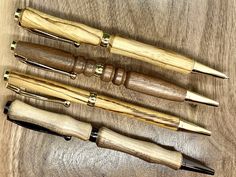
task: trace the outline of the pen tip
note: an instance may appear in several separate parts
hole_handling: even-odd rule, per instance
[[[200,95],[196,93],[189,91],[188,90],[186,96],[185,100],[188,101],[199,103],[200,103],[212,106],[218,107],[219,105],[219,103],[218,102],[208,98]]]
[[[208,130],[204,128],[194,124],[186,121],[180,120],[178,128],[181,130],[181,129],[185,131],[193,132],[201,134],[210,136],[211,135],[211,131]]]
[[[210,175],[214,175],[215,172],[214,169],[208,167],[199,162],[194,159],[191,158],[184,155],[183,156],[182,164],[180,168],[184,170],[196,172]]]
[[[202,73],[209,75],[210,75],[224,79],[228,79],[229,77],[225,75],[225,74],[218,71],[202,64],[200,63],[196,62],[194,63],[193,72]]]

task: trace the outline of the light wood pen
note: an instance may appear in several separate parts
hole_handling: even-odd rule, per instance
[[[100,108],[109,111],[122,114],[127,116],[131,118],[135,118],[139,120],[143,121],[147,123],[151,123],[162,127],[174,130],[185,130],[193,132],[207,135],[211,135],[211,132],[201,127],[183,120],[178,117],[166,114],[150,109],[139,106],[125,102],[120,100],[105,96],[101,95],[78,88],[66,85],[61,83],[46,79],[17,72],[13,71],[6,71],[4,75],[4,80],[7,81],[7,88],[11,89],[17,93],[35,98],[42,99],[42,95],[44,100],[57,102],[61,102],[68,106],[71,102],[84,104]]]
[[[99,129],[95,128],[89,123],[82,122],[75,119],[69,116],[61,114],[51,112],[34,107],[18,100],[7,103],[3,112],[8,115],[8,120],[18,124],[24,127],[29,128],[34,130],[36,125],[39,132],[41,127],[45,131],[55,132],[56,134],[61,135],[67,137],[75,137],[84,140],[89,140],[96,143],[98,147],[100,147],[123,152],[137,157],[151,163],[155,163],[164,165],[176,170],[182,169],[207,174],[214,175],[214,170],[192,159],[192,160],[187,159],[183,154],[177,151],[173,151],[165,149],[158,145],[150,142],[144,141],[139,140],[124,136],[113,131],[107,128],[103,127]]]
[[[31,8],[26,8],[24,9],[18,9],[15,14],[15,18],[19,21],[19,24],[23,27],[42,35],[52,38],[67,42],[70,42],[78,46],[82,43],[105,47],[108,48],[111,53],[118,54],[140,60],[158,66],[168,69],[176,71],[181,73],[188,74],[192,72],[197,72],[206,74],[211,75],[222,78],[228,78],[226,75],[216,70],[202,64],[192,59],[182,55],[176,53],[161,49],[151,45],[146,44],[133,40],[114,35],[110,35],[98,29],[93,28],[81,23],[74,22],[55,17]]]

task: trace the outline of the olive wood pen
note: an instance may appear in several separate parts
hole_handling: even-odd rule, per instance
[[[158,78],[151,77],[140,73],[134,72],[127,72],[121,68],[116,68],[111,65],[106,65],[99,63],[93,60],[87,60],[82,56],[77,57],[70,53],[63,50],[41,45],[27,42],[19,41],[17,42],[13,41],[10,48],[14,51],[14,55],[24,63],[44,69],[61,73],[75,79],[77,74],[83,73],[84,75],[89,77],[94,75],[100,77],[101,80],[107,82],[111,82],[116,85],[123,85],[127,88],[135,91],[170,100],[179,102],[188,101],[205,104],[218,107],[219,103],[211,99],[205,97],[193,92],[170,83]]]
[[[26,96],[41,100],[64,104],[62,105],[66,106],[70,106],[71,102],[83,104],[93,107],[97,107],[105,110],[114,112],[122,114],[127,116],[130,118],[135,118],[139,120],[173,130],[185,130],[193,132],[207,135],[211,135],[211,132],[201,127],[183,120],[178,117],[158,112],[157,111],[139,106],[106,96],[101,95],[97,95],[96,93],[75,87],[70,86],[54,81],[13,71],[6,71],[4,75],[4,79],[7,83],[6,87],[19,94],[23,96]]]
[[[122,152],[129,154],[144,160],[151,163],[155,163],[164,165],[176,170],[181,169],[207,174],[214,175],[214,170],[192,159],[192,160],[187,159],[183,154],[177,151],[164,149],[164,148],[156,144],[149,142],[130,138],[117,133],[107,128],[103,127],[98,129],[94,127],[89,123],[82,122],[75,119],[69,116],[61,114],[51,112],[34,107],[18,100],[17,100],[7,103],[4,109],[4,113],[7,114],[8,120],[29,129],[51,133],[56,134],[60,136],[64,136],[67,141],[74,137],[87,141],[95,142],[98,147],[105,148]]]
[[[228,78],[226,75],[216,70],[202,64],[182,55],[176,53],[161,49],[151,45],[146,44],[129,39],[114,35],[110,35],[98,29],[93,28],[88,26],[84,24],[74,22],[66,20],[52,16],[31,8],[27,8],[23,9],[18,9],[15,14],[15,19],[18,20],[20,25],[25,28],[42,35],[55,39],[75,44],[77,47],[82,43],[99,46],[103,47],[108,48],[111,53],[118,54],[140,60],[158,66],[168,69],[180,72],[181,73],[188,74],[192,72],[196,72],[203,73],[211,75],[222,78]]]

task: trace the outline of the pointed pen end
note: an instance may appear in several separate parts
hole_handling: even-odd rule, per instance
[[[214,169],[208,167],[204,165],[200,162],[198,162],[198,161],[187,156],[183,155],[182,165],[181,165],[180,169],[190,171],[206,174],[210,175],[214,175],[215,173]]]
[[[218,77],[224,79],[229,79],[229,77],[225,75],[225,74],[218,71],[202,64],[197,62],[195,62],[194,66],[192,71],[197,73],[201,73],[214,76],[214,77]]]
[[[211,135],[211,131],[208,130],[204,128],[194,124],[186,121],[180,120],[178,128],[180,129],[178,130],[183,130],[185,131],[192,132],[205,135],[209,136]]]
[[[218,107],[219,105],[219,103],[218,102],[203,96],[193,92],[189,91],[188,90],[186,96],[185,100],[188,101],[198,103],[204,104],[206,105]]]

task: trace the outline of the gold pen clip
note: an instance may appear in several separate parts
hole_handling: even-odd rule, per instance
[[[38,100],[40,100],[54,103],[58,103],[64,105],[65,107],[69,107],[71,103],[70,102],[70,101],[65,100],[52,97],[40,95],[33,93],[25,91],[22,89],[18,87],[11,84],[7,83],[6,88],[7,88],[22,96],[24,96]]]
[[[23,27],[22,27],[19,21],[19,20],[21,17],[22,11],[21,9],[17,9],[14,16],[16,21],[18,21],[19,22],[19,26],[20,26],[25,29],[29,31],[38,35],[52,39],[57,40],[71,44],[72,44],[76,47],[79,47],[80,45],[80,43],[64,38],[57,36],[53,34],[51,34],[47,32],[37,29],[31,29]]]
[[[77,76],[77,74],[75,73],[71,73],[56,69],[43,64],[38,63],[30,60],[22,56],[15,54],[15,57],[19,59],[19,61],[20,61],[25,64],[35,67],[37,67],[41,69],[48,70],[62,74],[63,74],[70,77],[71,79],[75,79]]]
[[[35,34],[38,35],[49,38],[50,39],[52,39],[68,43],[74,45],[75,47],[79,47],[80,45],[80,43],[64,38],[48,33],[47,32],[36,29],[32,29],[24,28],[30,32]]]

